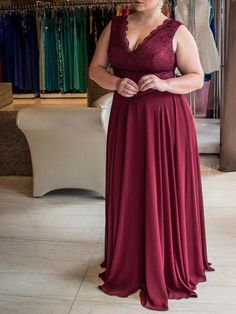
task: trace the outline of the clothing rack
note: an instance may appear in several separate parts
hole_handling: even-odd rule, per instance
[[[218,44],[221,60],[221,69],[218,75],[217,80],[217,87],[215,91],[216,96],[214,97],[216,98],[218,94],[219,96],[220,120],[220,144],[221,148],[223,129],[223,124],[222,122],[224,118],[224,105],[225,83],[225,71],[226,57],[228,53],[227,44],[226,45],[228,32],[227,28],[228,24],[227,18],[228,16],[227,12],[228,8],[226,1],[228,0],[219,0],[218,2],[217,0],[218,30],[218,34],[217,38]],[[221,149],[220,152],[221,154]]]
[[[217,38],[216,38],[218,50],[219,50],[221,61],[221,67],[220,71],[216,73],[214,80],[214,118],[218,119],[221,113],[222,113],[224,84],[224,51],[225,47],[224,43],[225,39],[225,4],[226,0],[214,1],[215,22]],[[94,6],[106,6],[127,5],[132,5],[133,1],[131,0],[80,0],[74,1],[66,1],[58,3],[54,3],[41,1],[37,1],[35,4],[31,4],[15,5],[4,7],[0,7],[0,14],[6,11],[17,10],[21,11],[30,10],[36,10],[36,11],[47,8],[66,8]],[[192,32],[193,36],[195,36],[195,0],[189,0],[189,11],[191,18],[191,27],[190,31]],[[196,116],[196,96],[195,92],[190,94],[190,105],[192,109],[194,116]]]
[[[225,55],[225,25],[226,21],[225,20],[226,16],[225,11],[225,4],[226,0],[220,0],[218,1],[214,1],[215,24],[216,26],[216,44],[219,52],[220,60],[220,70],[216,72],[213,84],[214,95],[214,99],[213,118],[215,119],[219,119],[223,111],[223,106],[224,84],[224,77]],[[189,12],[191,17],[191,21],[190,30],[195,38],[195,22],[196,24],[195,17],[195,0],[189,0]],[[192,108],[193,114],[196,118],[196,92],[192,92],[189,99],[191,108]]]
[[[85,7],[89,8],[106,6],[106,7],[114,9],[115,7],[120,5],[129,7],[133,2],[129,0],[84,0],[82,1],[72,1],[68,2],[66,1],[62,3],[54,3],[48,2],[38,1],[34,4],[12,5],[13,6],[0,7],[0,15],[2,14],[9,13],[17,11],[21,13],[28,12],[34,12],[40,16],[41,14],[41,10],[50,9],[55,10],[63,8],[63,9],[74,8],[78,8]],[[82,90],[79,92],[76,91],[72,92],[68,91],[64,92],[53,92],[50,90],[46,90],[42,89],[40,92],[40,97],[47,98],[55,97],[59,98],[63,97],[64,98],[69,97],[84,98],[87,94]],[[26,97],[33,98],[39,95],[34,93],[35,94],[27,93],[21,94],[15,93],[13,97]]]
[[[222,115],[223,111],[224,101],[223,100],[225,83],[224,79],[225,75],[225,56],[227,55],[226,38],[226,28],[225,26],[227,21],[226,20],[226,0],[221,0],[219,1],[215,1],[218,19],[217,20],[217,40],[221,61],[221,68],[218,74],[217,79],[217,81],[216,98],[218,94],[219,96],[219,106],[216,108],[220,108],[220,114]],[[216,112],[216,117],[218,117],[219,116],[218,109]]]
[[[14,5],[6,6],[0,6],[0,14],[2,10],[3,11],[14,11],[18,10],[18,11],[43,9],[46,8],[59,8],[63,7],[67,8],[72,7],[93,6],[105,6],[126,5],[132,5],[134,1],[130,0],[126,0],[128,1],[122,0],[80,0],[76,1],[68,1],[55,3],[42,1],[36,1],[36,5],[35,3],[29,4]]]
[[[35,10],[37,9],[37,5],[35,4],[22,4],[20,5],[16,5],[4,6],[0,6],[0,12],[3,11],[8,11],[6,12],[13,11],[17,11],[15,10],[19,11],[30,10]]]
[[[78,1],[68,1],[56,3],[49,2],[39,1],[36,2],[36,6],[39,7],[43,6],[44,7],[61,7],[61,6],[65,7],[78,6],[97,5],[105,5],[126,4],[133,4],[133,0],[80,0]]]
[[[195,27],[195,2],[194,0],[190,0],[189,5],[190,6],[189,8],[191,19],[190,30],[194,38],[196,36]],[[196,116],[196,96],[195,92],[191,92],[193,93],[190,93],[190,97],[189,99],[191,108],[192,108],[193,115]]]
[[[130,7],[130,5],[134,2],[129,0],[128,1],[120,0],[95,0],[97,1],[92,0],[88,0],[86,1],[73,1],[62,3],[50,3],[38,2],[37,4],[37,8],[38,10],[45,9],[53,9],[51,10],[65,8],[65,9],[72,8],[79,8],[84,7],[88,8],[99,7],[99,8],[104,7],[110,8],[113,10],[117,6],[125,6]],[[74,93],[67,92],[65,93],[58,92],[56,93],[52,93],[49,91],[45,91],[45,90],[40,93],[40,97],[43,98],[47,98],[54,97],[58,98],[65,97],[71,97],[82,98],[87,97],[87,96],[86,92]]]

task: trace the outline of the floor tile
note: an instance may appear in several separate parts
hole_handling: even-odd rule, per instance
[[[89,263],[94,253],[95,245],[89,244],[74,243],[45,241],[25,241],[21,240],[15,241],[6,241],[0,241],[0,294],[16,295],[21,296],[43,297],[65,299],[73,300],[81,284]]]
[[[109,313],[118,314],[147,314],[151,313],[155,314],[161,311],[155,311],[144,308],[141,304],[110,303],[104,302],[103,301],[99,302],[80,301],[76,301],[73,305],[70,314],[111,314]],[[169,300],[169,308],[168,313],[191,314],[232,314],[235,312],[235,308],[234,304],[224,304],[204,303],[200,303],[198,298],[189,298],[191,299],[173,300]]]
[[[72,303],[72,301],[41,298],[22,297],[14,296],[0,295],[0,313],[3,314],[68,314]]]
[[[97,287],[103,282],[97,275],[105,269],[99,266],[104,257],[105,223],[105,201],[97,192],[80,189],[63,189],[50,192],[40,198],[32,198],[32,177],[0,177],[0,314],[45,314],[50,313],[61,314],[68,313],[71,307],[70,314],[108,314],[158,313],[144,308],[140,303],[139,291],[127,298],[123,298],[107,295]],[[236,273],[235,267],[236,263],[236,230],[235,226],[236,216],[236,172],[219,172],[219,159],[217,155],[200,155],[201,174],[203,189],[208,259],[215,268],[215,272],[206,272],[207,281],[198,284],[196,291],[199,297],[179,300],[169,300],[169,313],[230,314],[235,313]]]

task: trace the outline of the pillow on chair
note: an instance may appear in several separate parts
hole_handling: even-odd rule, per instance
[[[100,97],[95,101],[92,103],[92,107],[99,107],[103,108],[106,107],[110,107],[112,102],[114,93],[112,92],[110,93],[108,93]]]
[[[101,113],[102,117],[101,118],[101,122],[107,133],[107,131],[108,125],[110,113],[111,108],[112,104],[113,98],[114,93],[112,92],[113,93],[109,93],[102,96],[92,103],[92,107],[99,107],[104,109]]]

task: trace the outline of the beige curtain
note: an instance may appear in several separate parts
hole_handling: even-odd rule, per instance
[[[236,24],[235,20],[236,14],[236,0],[227,0],[226,2],[227,8],[226,13],[227,17],[226,18],[227,23],[226,28],[226,39],[225,82],[224,107],[221,119],[221,138],[220,161],[220,171],[236,171]]]

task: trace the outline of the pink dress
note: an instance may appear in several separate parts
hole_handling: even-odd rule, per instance
[[[205,270],[214,271],[207,259],[207,253],[202,189],[198,148],[194,121],[191,109],[185,95],[176,94],[149,89],[130,98],[121,96],[115,90],[108,127],[106,164],[105,237],[104,261],[99,265],[106,269],[98,275],[104,282],[97,287],[109,295],[127,297],[140,289],[140,301],[144,307],[154,310],[168,310],[168,299],[176,299],[198,297],[195,291],[197,283],[206,281]],[[169,18],[149,34],[135,50],[130,51],[126,36],[127,16],[113,16],[108,55],[115,74],[120,77],[127,77],[137,82],[141,76],[152,73],[163,79],[174,77],[176,62],[175,53],[172,48],[172,39],[181,22]]]

